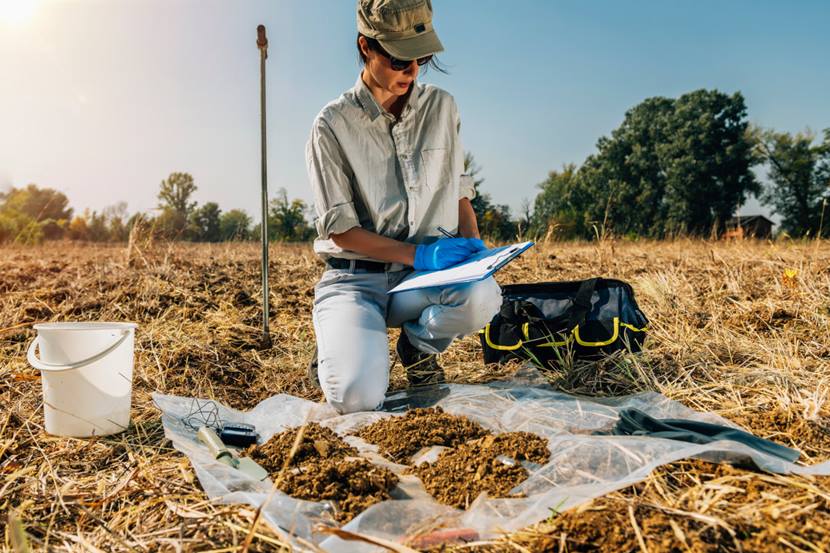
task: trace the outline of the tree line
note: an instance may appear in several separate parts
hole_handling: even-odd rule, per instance
[[[567,237],[590,237],[600,232],[657,238],[685,235],[704,236],[718,235],[751,194],[781,218],[781,230],[793,237],[819,236],[830,193],[830,129],[824,131],[823,141],[810,131],[793,134],[755,127],[749,124],[744,97],[739,93],[728,95],[716,90],[698,90],[673,99],[660,97],[648,99],[628,111],[622,124],[607,137],[599,138],[596,151],[579,166],[571,164],[550,173],[539,189],[527,224],[531,234],[555,233]],[[758,180],[755,169],[766,169],[766,184]]]
[[[184,172],[174,172],[161,182],[158,197],[158,213],[154,215],[143,213],[128,215],[126,203],[122,202],[101,211],[88,210],[76,215],[62,192],[32,184],[0,194],[0,243],[36,244],[48,239],[65,239],[95,242],[126,242],[134,228],[140,226],[143,232],[156,238],[200,242],[243,241],[259,238],[261,229],[243,209],[233,209],[223,212],[216,202],[207,202],[201,205],[192,199],[197,187],[192,176]],[[313,232],[306,219],[307,205],[300,199],[289,200],[285,189],[280,189],[276,197],[270,200],[268,212],[269,238],[273,241],[306,241],[311,239]]]
[[[728,221],[751,195],[781,218],[781,231],[792,237],[816,236],[826,229],[827,205],[830,198],[830,128],[824,131],[822,140],[809,131],[792,134],[750,126],[744,99],[740,93],[728,95],[716,90],[698,90],[675,98],[651,97],[628,111],[621,125],[607,137],[599,138],[595,151],[579,166],[571,163],[549,173],[532,204],[526,201],[519,216],[513,217],[508,206],[494,204],[488,194],[480,194],[472,201],[483,233],[500,240],[528,237],[590,238],[611,233],[617,236],[660,238],[676,236],[716,236],[723,232]],[[481,171],[469,153],[464,161],[468,173],[476,175]],[[755,171],[766,169],[766,184],[759,180]],[[483,182],[476,178],[476,189]]]
[[[569,164],[550,172],[533,201],[526,201],[515,217],[508,206],[494,203],[490,195],[482,191],[481,168],[470,153],[465,154],[465,172],[473,177],[477,194],[472,203],[483,235],[502,242],[521,237],[589,238],[607,235],[656,238],[719,235],[749,196],[754,196],[781,218],[781,230],[791,237],[820,236],[826,225],[825,213],[830,195],[830,128],[820,137],[810,131],[791,134],[749,125],[744,97],[739,92],[729,95],[716,90],[697,90],[675,98],[651,97],[627,111],[621,126],[597,141],[596,150],[579,165]],[[30,185],[0,195],[0,242],[35,243],[45,239],[65,238],[90,241],[123,241],[137,224],[157,236],[168,239],[212,242],[256,239],[261,230],[243,210],[222,211],[214,201],[199,206],[192,198],[197,188],[191,174],[176,172],[160,183],[158,215],[128,214],[123,202],[99,212],[87,210],[76,216],[62,192]],[[315,234],[307,218],[308,206],[300,199],[289,200],[283,188],[268,206],[270,240],[307,241]],[[766,183],[757,177],[760,170],[766,170]]]

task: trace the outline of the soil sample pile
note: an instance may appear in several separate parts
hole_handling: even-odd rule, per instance
[[[419,476],[425,488],[437,501],[458,508],[465,509],[480,493],[485,492],[492,497],[510,497],[510,491],[528,477],[528,471],[517,462],[525,460],[537,463],[545,463],[549,457],[546,440],[536,435],[525,432],[513,432],[494,436],[490,435],[442,452],[434,463],[425,463],[415,468],[414,472]]]
[[[375,465],[364,459],[355,458],[358,452],[330,429],[311,422],[306,427],[287,469],[283,471],[285,463],[293,448],[301,427],[290,429],[276,435],[264,445],[249,447],[248,454],[268,471],[278,484],[279,489],[295,498],[313,501],[330,501],[334,508],[334,518],[340,524],[346,523],[371,505],[390,498],[390,492],[398,482],[397,476],[387,469]]]
[[[297,466],[311,460],[338,459],[357,455],[357,450],[349,445],[332,430],[312,421],[306,425],[300,442],[292,458],[289,466]],[[271,473],[275,474],[282,470],[286,459],[291,452],[301,427],[297,427],[275,435],[266,443],[260,446],[252,446],[248,451],[249,456]]]
[[[398,482],[397,476],[387,469],[376,465],[364,459],[328,459],[310,461],[292,471],[287,472],[279,486],[281,490],[293,497],[315,501],[329,500],[334,507],[334,518],[339,523],[346,523],[371,505],[390,498],[389,492]]]
[[[439,406],[435,408],[417,408],[407,411],[405,415],[380,420],[360,430],[357,435],[368,442],[377,445],[381,454],[398,463],[408,464],[412,455],[423,448],[436,445],[440,446],[453,447],[489,434],[486,430],[478,424],[466,418],[445,413]]]
[[[499,434],[491,437],[487,437],[482,440],[483,445],[496,455],[502,455],[517,461],[527,461],[538,464],[545,464],[550,457],[547,439],[529,432],[518,431]]]

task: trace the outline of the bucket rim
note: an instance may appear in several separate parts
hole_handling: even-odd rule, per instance
[[[133,329],[137,328],[138,324],[131,322],[107,322],[92,321],[88,322],[55,322],[39,323],[32,326],[36,330],[66,330],[70,331],[85,330],[118,330]]]

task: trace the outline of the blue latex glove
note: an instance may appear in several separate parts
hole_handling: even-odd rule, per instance
[[[418,245],[415,252],[414,269],[422,271],[443,269],[462,262],[475,253],[487,249],[482,240],[467,238],[443,238],[429,244]]]

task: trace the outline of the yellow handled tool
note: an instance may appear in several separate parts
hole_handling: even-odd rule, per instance
[[[199,430],[197,435],[200,441],[207,446],[213,457],[220,462],[243,473],[252,478],[258,481],[265,480],[268,476],[268,472],[254,461],[247,457],[238,457],[224,444],[213,429],[204,425]]]

